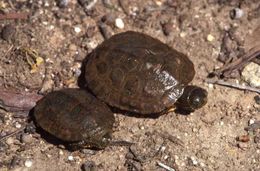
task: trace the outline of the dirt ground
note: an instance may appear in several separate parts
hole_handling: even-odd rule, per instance
[[[115,113],[116,121],[113,137],[118,140],[125,140],[136,143],[130,147],[112,146],[100,151],[96,151],[88,149],[72,152],[67,150],[61,145],[56,145],[46,141],[38,132],[22,131],[0,141],[0,170],[28,171],[33,170],[131,170],[167,170],[157,164],[160,162],[175,170],[183,171],[190,170],[196,171],[227,170],[242,170],[255,171],[260,170],[260,130],[246,131],[246,127],[260,120],[260,110],[259,95],[255,93],[209,84],[205,81],[209,73],[215,69],[221,67],[228,56],[237,57],[246,49],[244,42],[260,22],[260,0],[194,0],[190,1],[176,0],[99,0],[95,4],[95,0],[70,0],[67,5],[65,0],[56,1],[50,0],[0,0],[0,12],[7,14],[15,11],[19,19],[0,19],[0,31],[2,31],[0,42],[0,87],[11,90],[44,94],[48,92],[66,87],[76,87],[82,61],[94,48],[104,40],[104,36],[108,36],[128,30],[140,31],[159,39],[170,46],[188,55],[195,65],[196,73],[193,83],[203,87],[208,91],[208,102],[206,106],[188,115],[183,115],[172,112],[155,119],[151,118],[138,118]],[[9,112],[0,109],[0,138],[21,128],[28,124],[26,114],[17,114],[17,112]],[[223,51],[223,38],[227,32],[232,35]],[[22,13],[28,13],[28,19],[23,19]],[[237,13],[233,14],[235,9],[241,9]],[[242,82],[238,76],[235,81]]]

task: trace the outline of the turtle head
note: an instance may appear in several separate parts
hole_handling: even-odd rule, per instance
[[[178,109],[186,111],[191,112],[204,106],[207,102],[207,96],[208,94],[206,90],[202,88],[195,86],[186,86],[182,95],[178,100],[176,104],[176,105]]]

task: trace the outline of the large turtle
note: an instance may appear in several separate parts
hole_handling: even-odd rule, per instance
[[[167,45],[156,39],[144,34],[132,31],[128,31],[113,36],[98,46],[88,57],[85,68],[85,77],[88,89],[90,89],[95,96],[111,106],[119,108],[123,110],[145,114],[158,113],[170,108],[176,106],[187,111],[192,111],[201,107],[207,102],[207,92],[202,88],[195,86],[188,86],[194,77],[195,73],[194,66],[187,56],[173,49]]]

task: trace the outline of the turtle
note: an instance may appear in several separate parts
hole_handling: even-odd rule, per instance
[[[195,73],[194,65],[190,59],[184,54],[170,47],[161,41],[143,33],[132,31],[128,31],[117,34],[106,40],[93,50],[93,51],[87,58],[85,64],[85,71],[86,89],[90,90],[96,97],[111,106],[121,110],[146,115],[156,113],[162,113],[172,108],[176,108],[185,111],[191,112],[204,106],[207,101],[207,91],[200,87],[188,84],[193,80]]]
[[[83,89],[66,88],[61,90],[51,92],[37,102],[36,106],[34,108],[34,115],[33,115],[37,125],[43,129],[43,130],[68,144],[71,149],[77,149],[89,147],[92,148],[103,149],[110,143],[113,125],[115,121],[114,115],[113,114],[108,107],[108,106]]]
[[[152,113],[159,113],[175,105],[190,112],[201,107],[207,102],[207,91],[197,86],[188,85],[192,80],[195,74],[194,66],[187,56],[171,48],[160,41],[142,33],[128,31],[113,36],[99,45],[87,58],[83,65],[85,68],[84,77],[86,82],[86,86],[78,89],[67,88],[49,93],[45,97],[38,101],[34,109],[33,115],[37,125],[47,132],[66,142],[75,149],[88,147],[102,149],[109,145],[130,145],[131,143],[124,141],[112,141],[111,136],[115,120],[114,116],[109,107],[113,107],[132,112],[136,112],[145,115]]]

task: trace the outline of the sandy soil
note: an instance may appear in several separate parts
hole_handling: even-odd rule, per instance
[[[77,0],[71,0],[66,6],[60,4],[67,1],[37,0],[18,0],[12,4],[7,0],[1,0],[0,5],[0,10],[7,13],[16,11],[17,13],[28,12],[29,19],[5,20],[0,20],[0,32],[2,29],[2,37],[0,41],[0,86],[22,92],[44,93],[66,87],[77,87],[77,79],[80,74],[81,62],[94,48],[104,40],[99,26],[104,26],[107,36],[128,30],[139,31],[151,35],[172,47],[188,55],[195,65],[196,73],[193,83],[208,89],[209,97],[207,105],[203,108],[194,112],[190,115],[181,115],[173,112],[155,119],[149,118],[138,118],[115,113],[117,121],[113,138],[135,142],[130,148],[114,146],[98,151],[86,149],[79,151],[71,152],[63,148],[63,146],[49,143],[36,132],[20,132],[0,142],[0,170],[13,170],[17,171],[42,170],[96,170],[166,170],[158,165],[158,161],[178,171],[191,170],[195,171],[228,170],[242,170],[255,171],[260,170],[260,137],[259,130],[245,132],[244,128],[260,119],[260,106],[255,93],[205,83],[208,74],[215,69],[223,65],[222,61],[228,56],[237,56],[241,54],[246,38],[250,35],[260,22],[259,13],[260,2],[256,0],[230,0],[226,1],[218,0],[194,0],[190,1],[174,0],[120,0],[99,0],[91,9],[87,11],[87,0],[81,0],[82,6]],[[28,124],[27,118],[14,112],[8,112],[0,109],[0,136],[3,136]],[[228,51],[223,52],[223,38],[225,34],[232,32],[233,38],[228,40]],[[243,15],[233,20],[230,14],[235,8],[239,8],[243,11]],[[121,19],[125,25],[114,23]],[[237,81],[241,81],[238,76]],[[239,142],[236,137],[240,137]]]

